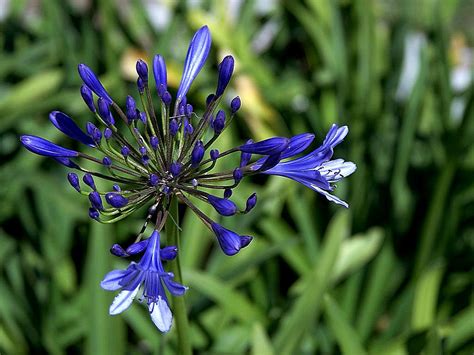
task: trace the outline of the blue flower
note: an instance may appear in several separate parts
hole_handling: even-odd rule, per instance
[[[172,273],[165,272],[161,261],[160,236],[159,232],[155,230],[150,237],[146,244],[146,248],[141,259],[138,263],[133,262],[124,270],[113,270],[106,275],[101,283],[102,288],[109,291],[115,291],[121,289],[121,292],[116,296],[109,309],[110,315],[115,315],[123,312],[130,306],[134,299],[141,290],[142,295],[140,298],[147,302],[149,312],[152,320],[159,330],[166,333],[170,330],[172,322],[172,313],[169,306],[165,288],[174,296],[182,296],[188,288],[172,280],[174,276]],[[140,251],[141,247],[136,250]]]
[[[332,184],[350,175],[356,170],[356,165],[351,162],[347,162],[341,159],[330,160],[333,154],[333,148],[343,140],[348,132],[347,126],[339,127],[334,124],[329,131],[323,143],[320,147],[308,154],[297,159],[281,162],[269,169],[261,172],[270,175],[277,175],[289,178],[298,182],[322,194],[329,200],[348,208],[348,203],[329,193],[334,190]],[[287,150],[282,153],[281,158],[290,157],[304,149],[306,144],[300,141],[292,147],[290,143]],[[256,165],[253,169],[257,169],[260,165]],[[300,136],[298,140],[305,138]]]
[[[334,147],[342,141],[348,132],[347,127],[333,126],[320,147],[305,155],[304,151],[313,143],[314,134],[304,133],[291,137],[272,137],[259,141],[247,140],[233,148],[220,152],[211,146],[222,135],[240,109],[242,102],[237,96],[224,106],[225,91],[232,77],[235,59],[228,54],[219,65],[216,91],[208,95],[202,112],[185,97],[209,55],[212,37],[206,25],[194,34],[189,46],[184,64],[183,74],[176,95],[170,94],[165,61],[161,55],[155,55],[152,67],[159,108],[152,98],[152,82],[148,80],[148,65],[141,59],[136,64],[138,99],[128,94],[123,108],[111,96],[91,69],[83,63],[77,67],[83,82],[79,92],[96,122],[87,122],[83,131],[65,112],[53,111],[50,115],[50,122],[62,133],[94,150],[92,155],[62,147],[43,138],[25,134],[20,139],[25,148],[36,154],[52,158],[61,164],[82,174],[82,183],[77,173],[69,173],[67,178],[74,190],[89,197],[88,215],[99,223],[113,223],[125,218],[145,206],[149,207],[145,222],[134,243],[126,249],[114,243],[110,251],[116,256],[125,257],[145,252],[139,263],[132,262],[126,270],[115,270],[108,274],[101,285],[108,290],[123,289],[111,306],[110,313],[117,314],[126,309],[140,290],[147,301],[152,319],[161,331],[167,331],[171,325],[171,313],[166,296],[165,287],[173,295],[182,295],[187,288],[172,281],[173,275],[165,272],[160,261],[174,259],[178,251],[172,246],[159,250],[159,231],[166,225],[171,199],[177,199],[191,210],[215,236],[220,247],[226,255],[234,255],[251,242],[252,238],[227,229],[201,210],[195,202],[200,201],[211,205],[222,217],[243,215],[253,210],[257,202],[257,195],[253,193],[242,207],[231,200],[232,193],[244,178],[258,174],[277,175],[294,180],[326,196],[329,200],[347,207],[347,203],[332,195],[334,184],[355,171],[355,164],[339,159],[331,160]],[[219,172],[215,167],[227,165],[218,162],[233,154],[238,156],[233,161],[239,163]],[[148,223],[156,220],[155,231],[149,239],[141,240]],[[95,178],[103,179],[105,183],[95,184]]]

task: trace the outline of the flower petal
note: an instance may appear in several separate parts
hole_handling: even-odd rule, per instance
[[[125,274],[127,273],[127,270],[114,270],[105,275],[105,276],[100,285],[104,289],[110,291],[114,291],[122,287],[123,286],[119,284]]]
[[[156,326],[161,332],[167,332],[170,330],[172,322],[172,314],[170,309],[166,301],[162,297],[158,297],[157,302],[150,303],[149,308],[150,315],[153,322]]]
[[[124,290],[119,293],[114,299],[109,309],[109,313],[110,315],[114,315],[119,314],[126,310],[130,306],[139,290],[139,286],[138,286],[133,290]]]
[[[163,275],[162,279],[170,293],[174,296],[182,296],[188,289],[189,288],[179,283],[172,280],[172,275],[168,274],[164,276]]]
[[[309,187],[325,196],[329,201],[334,202],[337,204],[344,206],[346,208],[350,207],[349,206],[346,202],[335,196],[330,194],[329,192],[320,188],[315,185],[311,185],[313,186],[309,186]]]
[[[314,134],[304,133],[291,137],[287,149],[282,152],[281,159],[283,159],[294,156],[300,153],[306,149],[310,145],[314,139]]]

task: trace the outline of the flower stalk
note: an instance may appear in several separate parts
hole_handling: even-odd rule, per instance
[[[177,329],[178,349],[178,354],[188,355],[192,355],[192,349],[190,340],[189,323],[185,302],[184,296],[182,297],[173,297],[173,306],[176,329]],[[169,214],[165,226],[168,245],[175,245],[179,251],[180,250],[179,225],[179,217],[178,202],[176,196],[171,196],[168,212]],[[171,272],[175,275],[175,279],[178,283],[183,284],[182,277],[179,252],[175,259],[169,263]]]

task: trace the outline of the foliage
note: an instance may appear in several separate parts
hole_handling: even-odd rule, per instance
[[[348,125],[351,133],[335,154],[357,163],[358,171],[339,186],[335,193],[351,203],[347,211],[309,190],[277,177],[245,183],[236,199],[242,206],[250,192],[257,191],[260,200],[253,212],[227,224],[256,237],[251,246],[232,258],[223,255],[197,218],[183,209],[182,256],[185,283],[191,288],[186,298],[191,318],[191,342],[202,353],[302,354],[325,353],[369,354],[442,353],[469,354],[474,350],[474,311],[472,285],[474,186],[472,178],[474,169],[474,118],[472,84],[459,91],[449,80],[465,45],[473,45],[473,4],[468,1],[394,1],[358,0],[246,1],[162,2],[158,11],[145,1],[55,1],[33,2],[21,0],[6,5],[0,33],[0,200],[0,352],[8,354],[42,352],[54,354],[81,352],[93,354],[174,354],[176,333],[161,336],[150,322],[146,310],[133,306],[121,317],[109,317],[107,310],[113,296],[99,288],[100,279],[114,266],[125,266],[107,252],[112,243],[130,241],[140,228],[145,210],[114,226],[102,226],[88,220],[84,203],[67,184],[65,169],[51,161],[34,156],[19,147],[18,134],[38,134],[57,142],[68,142],[47,122],[50,110],[61,109],[84,124],[89,114],[79,95],[80,83],[75,66],[82,61],[97,70],[110,92],[122,99],[133,85],[134,59],[159,53],[166,54],[171,86],[176,91],[182,64],[180,60],[192,33],[203,24],[209,24],[215,45],[210,62],[216,64],[227,52],[235,55],[237,66],[232,85],[244,105],[223,147],[252,139],[314,131],[320,141],[332,122]],[[418,67],[410,85],[403,81],[404,42],[413,35],[421,37]],[[214,71],[205,68],[190,92],[203,102],[206,94],[214,89]],[[452,108],[464,101],[462,114]],[[158,19],[167,16],[169,22],[162,27]]]

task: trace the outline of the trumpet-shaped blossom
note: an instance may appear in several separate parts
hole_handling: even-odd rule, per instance
[[[109,309],[110,315],[115,315],[123,312],[130,306],[133,300],[141,290],[141,295],[140,299],[146,301],[151,318],[154,323],[161,332],[169,332],[172,322],[172,313],[170,309],[165,289],[173,296],[182,296],[188,288],[172,280],[174,275],[168,272],[165,272],[161,261],[160,234],[156,229],[147,241],[141,245],[135,246],[135,251],[131,247],[127,248],[127,254],[134,254],[139,253],[144,249],[144,254],[138,263],[131,262],[127,269],[123,270],[114,270],[108,273],[101,282],[101,287],[106,290],[111,291],[115,291],[121,289],[120,293],[116,296]],[[168,261],[170,256],[168,251]]]
[[[60,146],[43,138],[31,135],[21,136],[21,143],[31,152],[48,157],[77,172],[68,174],[67,178],[72,187],[81,194],[88,196],[90,206],[87,213],[93,219],[102,223],[112,223],[125,218],[145,206],[149,208],[144,225],[137,237],[136,243],[125,249],[115,243],[110,250],[112,254],[121,257],[128,257],[144,252],[142,259],[137,263],[132,262],[126,270],[115,270],[108,274],[101,285],[108,290],[123,289],[111,305],[110,314],[116,314],[125,310],[140,291],[147,302],[152,319],[161,331],[168,331],[171,324],[171,313],[166,296],[165,288],[173,295],[182,295],[186,288],[172,281],[172,275],[164,271],[161,261],[176,258],[177,250],[175,246],[159,247],[159,233],[165,224],[171,201],[176,199],[187,206],[215,236],[220,247],[226,255],[234,255],[251,242],[252,237],[229,230],[198,208],[196,201],[207,203],[221,216],[237,216],[251,212],[257,204],[257,194],[250,195],[243,207],[231,201],[232,193],[244,178],[258,174],[277,175],[294,180],[322,194],[330,200],[347,207],[346,203],[333,195],[334,183],[351,174],[356,168],[354,164],[340,159],[332,159],[334,147],[344,139],[348,131],[347,127],[332,126],[322,145],[308,154],[303,153],[314,141],[313,133],[301,133],[290,138],[272,137],[261,141],[245,140],[235,148],[220,152],[212,146],[236,116],[242,104],[239,96],[227,101],[225,91],[232,77],[234,66],[234,57],[226,56],[219,65],[216,91],[208,95],[202,111],[188,101],[187,95],[193,82],[204,65],[210,51],[211,34],[205,25],[196,32],[189,46],[180,83],[175,96],[168,85],[165,59],[160,55],[155,55],[152,65],[154,83],[149,80],[148,66],[142,59],[136,63],[138,94],[117,100],[111,96],[92,69],[82,63],[77,68],[83,83],[80,89],[81,97],[97,121],[86,123],[83,129],[64,113],[54,110],[50,115],[51,123],[68,137],[89,147],[92,153],[85,153]],[[236,155],[236,164],[223,171],[217,171],[218,162],[230,155]],[[154,231],[150,238],[143,240],[143,234],[151,221],[155,222]],[[159,110],[152,99],[152,92],[158,94]],[[96,184],[95,178],[103,180],[101,184]],[[82,174],[82,186],[78,174]]]

